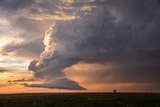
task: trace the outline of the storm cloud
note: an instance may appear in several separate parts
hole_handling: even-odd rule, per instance
[[[45,37],[41,36],[44,40],[44,51],[40,55],[40,61],[32,61],[29,66],[29,70],[34,70],[36,79],[43,79],[45,82],[41,84],[30,84],[26,86],[35,87],[57,88],[74,89],[85,89],[76,82],[73,81],[66,77],[65,69],[78,65],[81,61],[87,64],[96,63],[106,67],[97,71],[93,69],[90,69],[94,71],[88,72],[74,73],[74,71],[67,71],[67,75],[78,76],[82,76],[86,78],[84,83],[93,83],[104,84],[113,83],[111,84],[120,83],[124,84],[127,83],[135,83],[139,84],[143,83],[152,85],[153,86],[159,85],[160,80],[158,76],[160,73],[160,69],[159,65],[160,61],[160,29],[159,31],[160,23],[160,2],[157,0],[140,0],[142,1],[134,0],[90,0],[72,1],[59,0],[55,1],[43,0],[16,1],[4,0],[0,2],[3,9],[8,10],[12,9],[11,14],[18,12],[23,12],[23,18],[19,18],[15,21],[12,20],[13,24],[19,23],[18,25],[23,27],[27,23],[24,31],[33,31],[30,28],[29,20],[42,22],[48,20],[50,23],[47,31],[45,31]],[[33,40],[32,42],[28,42],[21,46],[18,45],[5,47],[6,53],[15,49],[16,48],[26,50],[22,48],[29,46],[29,52],[39,54],[42,50],[37,48],[38,46],[43,47],[34,41]],[[37,24],[34,31],[39,32],[42,28],[36,28]],[[34,45],[33,49],[27,44],[31,44],[33,41]],[[19,7],[15,6],[19,4]],[[24,24],[20,23],[24,21]],[[32,36],[27,37],[31,38]]]
[[[86,89],[78,85],[78,83],[74,81],[70,80],[66,78],[61,78],[59,79],[53,80],[46,82],[48,83],[42,84],[26,84],[27,87],[34,87],[45,88],[43,87],[47,88],[51,88],[52,90],[52,88],[59,89],[63,89],[78,90],[84,90]]]
[[[160,33],[158,28],[159,24],[157,22],[158,18],[158,14],[160,10],[158,1],[153,1],[149,0],[145,1],[132,1],[134,0],[126,1],[95,1],[88,5],[97,6],[90,13],[90,15],[82,16],[79,19],[67,21],[56,21],[55,25],[52,29],[50,36],[51,42],[51,48],[55,44],[57,45],[47,53],[47,52],[42,53],[43,66],[37,74],[42,77],[42,75],[49,78],[55,77],[60,74],[64,77],[63,69],[71,66],[81,61],[89,60],[91,62],[95,60],[102,60],[106,65],[111,63],[113,68],[110,69],[109,74],[104,77],[104,75],[96,78],[102,78],[103,81],[97,81],[100,79],[91,82],[114,83],[121,83],[125,82],[134,83],[159,83],[160,80],[158,79],[159,71],[160,69],[158,65],[160,61],[159,51],[160,49],[159,45],[160,41]],[[109,75],[114,79],[107,79]],[[88,77],[88,81],[93,77]]]

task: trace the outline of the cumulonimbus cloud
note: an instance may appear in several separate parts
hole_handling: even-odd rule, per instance
[[[137,75],[137,72],[142,72],[150,75],[151,70],[145,69],[148,68],[157,67],[154,71],[157,75],[159,69],[160,69],[157,65],[159,62],[160,57],[154,53],[159,53],[160,46],[159,37],[160,33],[158,29],[159,24],[156,23],[158,19],[157,18],[160,8],[157,6],[159,5],[158,1],[153,1],[149,0],[141,2],[129,1],[120,1],[116,3],[110,0],[106,1],[96,1],[92,2],[87,2],[89,4],[85,4],[86,2],[74,2],[71,6],[75,7],[68,12],[74,12],[79,16],[75,19],[71,20],[55,20],[53,25],[50,30],[46,33],[44,41],[45,45],[45,51],[41,55],[41,61],[33,66],[31,66],[35,69],[28,68],[35,71],[35,76],[38,78],[44,79],[47,81],[43,84],[32,84],[27,86],[36,87],[59,88],[75,89],[74,87],[81,89],[85,89],[77,84],[70,80],[65,77],[64,69],[79,62],[83,60],[105,60],[105,62],[115,61],[116,62],[122,62],[122,67],[118,70],[123,72],[125,77],[129,79],[130,75],[127,76],[128,72],[132,72],[131,74]],[[76,11],[76,6],[87,6],[95,6],[88,12],[80,11]],[[115,79],[118,81],[118,77],[124,75],[117,72],[119,71],[112,71],[119,76]],[[134,70],[132,70],[126,66],[133,66]],[[152,64],[144,62],[149,60]],[[66,79],[56,79],[64,77]],[[153,16],[151,17],[144,17],[146,16]],[[142,10],[147,9],[145,12]],[[119,11],[122,14],[118,14]],[[137,10],[133,9],[140,8]],[[138,61],[139,65],[136,64]],[[139,82],[142,80],[140,78]],[[121,2],[127,3],[125,4]],[[154,27],[154,29],[150,28]]]

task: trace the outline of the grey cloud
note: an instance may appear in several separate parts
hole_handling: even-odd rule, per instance
[[[143,0],[139,1],[131,0],[121,0],[117,1],[109,0],[96,0],[95,2],[83,1],[76,2],[69,4],[58,1],[57,2],[46,0],[42,0],[42,2],[28,1],[28,3],[24,3],[25,1],[19,1],[3,0],[0,5],[4,4],[3,8],[7,9],[11,9],[15,10],[15,12],[23,7],[30,10],[28,11],[33,15],[46,13],[51,15],[56,14],[56,12],[60,10],[70,15],[77,15],[81,17],[81,18],[69,21],[55,20],[55,25],[51,31],[50,39],[52,40],[51,43],[56,43],[58,47],[54,48],[50,48],[49,52],[44,51],[48,54],[42,57],[40,65],[35,65],[34,68],[36,68],[35,76],[38,78],[46,79],[46,81],[50,81],[53,79],[65,76],[64,69],[78,63],[80,61],[87,61],[91,62],[100,61],[101,64],[109,64],[113,62],[117,62],[115,66],[119,69],[111,69],[102,82],[106,83],[109,82],[138,82],[146,82],[148,83],[159,82],[158,76],[160,68],[158,66],[160,58],[159,56],[160,48],[160,32],[159,30],[160,4],[158,0]],[[32,49],[30,45],[23,45],[24,47],[18,45],[6,47],[7,52],[13,51],[15,47],[20,50],[27,51],[39,54],[43,50],[37,50],[39,46],[43,46],[41,45],[33,45]],[[26,29],[29,31],[33,31],[30,28],[31,24],[28,23],[28,19],[19,18],[15,24],[19,22],[19,26],[22,27],[27,24]],[[91,6],[96,6],[96,8],[89,12],[80,10],[84,5]],[[62,7],[71,7],[74,9],[62,9]],[[108,78],[109,76],[115,78],[114,80],[109,80]],[[53,85],[49,83],[49,86],[45,86],[45,83],[40,85],[46,87]],[[101,75],[97,75],[97,78],[101,78]],[[21,7],[16,8],[17,4]],[[85,13],[91,13],[86,15]],[[69,87],[72,87],[71,83]],[[39,31],[38,27],[36,30]],[[33,9],[33,5],[35,6]]]
[[[42,39],[44,38],[38,38],[34,40],[33,40],[20,43],[16,44],[18,43],[11,43],[3,47],[2,52],[5,54],[9,53],[14,52],[15,56],[19,56],[20,55],[26,57],[36,57],[38,58],[40,53],[43,51],[43,41]]]
[[[0,2],[0,6],[4,8],[5,9],[9,9],[11,11],[16,10],[21,8],[25,8],[29,6],[33,3],[34,0],[1,0]]]
[[[52,29],[57,29],[52,32],[51,37],[58,46],[57,46],[56,50],[52,50],[47,57],[43,57],[43,62],[42,66],[38,68],[40,70],[39,74],[50,76],[56,72],[61,73],[64,68],[66,68],[83,60],[91,60],[89,61],[101,60],[110,59],[103,62],[107,63],[117,62],[117,69],[111,69],[104,79],[102,79],[106,81],[100,81],[105,83],[110,82],[137,82],[137,83],[141,82],[152,83],[159,82],[158,76],[160,68],[158,67],[160,56],[159,58],[160,42],[160,33],[158,29],[157,19],[159,16],[158,14],[160,9],[159,4],[156,0],[154,1],[149,0],[135,1],[132,0],[128,1],[121,0],[115,1],[108,0],[103,4],[99,1],[93,4],[98,7],[91,12],[91,15],[81,17],[80,19],[68,21],[56,21],[56,26]],[[124,17],[117,21],[118,16],[116,14],[112,14],[112,7]],[[110,76],[114,78],[114,80],[105,79]],[[45,68],[54,68],[46,71]],[[101,74],[100,76],[96,78],[102,78]]]
[[[97,7],[97,10],[93,11],[92,15],[82,17],[81,19],[68,21],[57,21],[54,29],[56,29],[54,33],[52,30],[52,34],[50,36],[57,44],[59,48],[56,48],[56,50],[51,50],[48,56],[43,56],[43,52],[42,55],[42,62],[43,62],[39,67],[38,65],[37,70],[35,73],[36,76],[42,78],[49,80],[52,78],[56,78],[64,76],[63,69],[77,63],[81,60],[89,59],[92,60],[100,58],[106,58],[108,57],[104,54],[113,55],[109,57],[117,56],[115,55],[121,50],[123,46],[125,46],[130,38],[130,27],[129,25],[115,24],[113,22],[115,18],[111,16],[109,12],[102,8]],[[116,49],[110,52],[107,52],[107,50],[111,50],[114,48]],[[120,34],[118,38],[114,37],[118,34]],[[127,29],[124,33],[123,28]],[[94,23],[98,20],[99,20],[98,23]],[[116,47],[118,45],[121,47]],[[97,50],[96,52],[94,51]]]
[[[32,80],[32,82],[36,80],[33,78],[28,79],[22,78],[23,79],[14,80],[9,82],[31,82]]]
[[[28,67],[28,71],[29,70],[37,71],[36,65],[38,61],[34,60],[32,61],[31,61]]]
[[[24,30],[24,35],[23,33],[20,37],[28,39],[29,38],[33,37],[35,34],[35,36],[39,36],[42,37],[45,31],[48,27],[50,24],[48,23],[52,23],[50,21],[42,22],[36,21],[32,19],[27,18],[23,16],[22,17],[18,17],[16,20],[12,20],[11,23],[11,25],[18,29]],[[26,32],[28,33],[26,36]]]
[[[54,89],[52,88],[57,89],[62,89],[77,90],[84,90],[86,89],[78,85],[78,83],[74,81],[70,80],[66,78],[61,78],[59,79],[53,80],[46,82],[48,83],[40,84],[26,84],[27,87],[35,87],[39,88],[37,87],[42,88],[49,88]]]
[[[61,1],[59,0],[55,1],[47,0],[42,0],[42,2],[38,2],[37,0],[3,0],[1,1],[0,2],[0,8],[5,11],[1,11],[2,16],[7,17],[5,18],[9,21],[10,25],[9,27],[13,27],[15,29],[10,29],[8,30],[18,31],[22,33],[17,35],[16,36],[16,37],[24,39],[24,42],[20,44],[14,43],[10,43],[3,47],[3,54],[6,54],[14,51],[15,55],[19,54],[23,57],[28,57],[26,56],[33,57],[38,57],[38,55],[42,52],[43,48],[43,41],[42,41],[45,30],[49,28],[49,27],[53,21],[53,20],[54,19],[50,20],[49,19],[43,22],[35,20],[34,20],[34,16],[37,15],[39,15],[43,17],[43,14],[51,15],[55,15],[57,13],[52,13],[61,9],[58,9],[58,6],[63,5]],[[33,41],[32,39],[36,37],[40,37],[37,40]],[[30,17],[30,15],[33,16],[33,18],[26,17],[29,15]],[[14,34],[9,36],[14,36]]]

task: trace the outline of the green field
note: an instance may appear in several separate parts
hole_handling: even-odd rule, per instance
[[[0,107],[160,107],[160,94],[152,93],[116,93],[118,94],[110,93],[59,93],[37,93],[35,94],[6,94],[0,95]]]

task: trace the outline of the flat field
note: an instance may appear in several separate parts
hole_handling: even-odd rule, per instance
[[[115,93],[117,94],[111,93],[29,93],[25,94],[1,94],[0,97],[0,107],[160,107],[160,94],[156,93]]]

